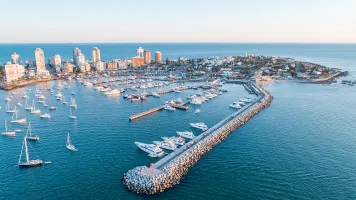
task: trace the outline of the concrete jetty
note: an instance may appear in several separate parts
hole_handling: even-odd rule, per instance
[[[184,174],[188,172],[189,168],[199,161],[200,158],[223,140],[233,131],[245,123],[255,115],[271,104],[273,98],[267,91],[263,89],[261,85],[251,84],[255,87],[250,88],[256,93],[258,98],[252,103],[244,107],[201,134],[183,146],[177,149],[148,168],[147,166],[139,166],[130,170],[123,175],[123,183],[129,190],[137,193],[154,194],[162,192],[168,188],[172,187],[178,183]]]
[[[147,115],[149,115],[163,109],[164,107],[164,105],[157,107],[141,113],[139,113],[130,117],[129,118],[130,121],[138,119],[143,117]]]

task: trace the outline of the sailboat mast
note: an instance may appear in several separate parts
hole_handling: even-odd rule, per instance
[[[29,155],[27,143],[26,136],[24,139],[25,148],[26,158],[26,163],[29,163]]]
[[[24,143],[26,139],[25,137],[24,139],[21,150],[19,159],[18,163],[20,163],[21,162],[22,154],[24,146]]]
[[[6,134],[8,132],[6,120],[5,118],[5,124]]]
[[[67,137],[67,145],[70,145],[70,136],[68,132]]]

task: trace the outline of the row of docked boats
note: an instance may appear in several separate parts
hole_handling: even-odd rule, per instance
[[[247,104],[252,102],[252,99],[247,97],[245,97],[239,100],[240,101],[233,102],[233,103],[228,106],[232,108],[240,109]]]
[[[189,99],[191,104],[198,105],[200,105],[205,102],[209,100],[218,96],[219,95],[224,94],[221,91],[213,89],[214,90],[206,91],[202,92],[204,93],[199,93],[188,96],[187,99]]]
[[[176,132],[179,137],[175,136],[167,137],[161,137],[162,141],[153,141],[153,144],[148,144],[139,142],[135,142],[138,148],[147,153],[149,157],[163,157],[166,153],[163,149],[172,151],[176,150],[179,146],[183,146],[185,143],[185,139],[189,139],[192,140],[196,137],[193,133],[192,131],[178,131]],[[205,131],[209,128],[203,123],[190,123],[191,127],[199,129],[203,131]]]

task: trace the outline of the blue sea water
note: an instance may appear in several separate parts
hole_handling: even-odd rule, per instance
[[[84,87],[74,81],[69,83],[72,88],[64,91],[68,101],[72,91],[76,92],[77,110],[72,111],[78,118],[75,122],[68,119],[69,107],[62,104],[46,92],[47,104],[59,107],[56,111],[51,112],[51,120],[43,120],[21,110],[19,116],[25,116],[31,121],[33,133],[40,135],[40,141],[31,143],[31,157],[37,155],[45,161],[51,160],[52,164],[30,169],[19,169],[17,164],[21,148],[23,131],[14,138],[0,137],[0,199],[356,199],[356,193],[356,138],[355,126],[356,109],[355,102],[356,87],[337,85],[316,85],[293,83],[279,83],[265,86],[275,98],[271,106],[263,111],[237,130],[205,156],[183,177],[180,184],[159,195],[149,196],[133,194],[123,187],[120,179],[123,173],[138,165],[147,165],[156,160],[148,157],[134,145],[135,141],[150,142],[164,136],[174,135],[176,130],[191,130],[188,123],[203,121],[210,127],[235,111],[227,107],[229,103],[248,95],[241,85],[228,84],[223,86],[230,91],[200,106],[189,106],[190,110],[173,112],[163,111],[130,123],[128,117],[134,114],[162,104],[166,99],[183,98],[197,91],[187,91],[165,95],[160,98],[150,98],[144,103],[131,103],[120,97],[108,98],[90,88]],[[59,52],[64,58],[70,58],[73,47],[79,47],[88,56],[93,45],[101,49],[103,59],[124,58],[134,55],[137,46],[162,51],[164,57],[175,58],[179,56],[190,57],[209,57],[215,55],[238,55],[243,53],[283,56],[320,63],[330,67],[337,67],[351,72],[350,80],[356,68],[356,45],[348,44],[160,44],[20,44],[12,45],[4,44],[0,46],[0,61],[6,61],[11,53],[17,51],[23,60],[33,59],[33,51],[38,46],[45,50],[46,57]],[[6,92],[0,90],[1,98],[0,122],[6,119],[11,120],[11,115],[4,112]],[[72,140],[79,152],[69,152],[65,147],[67,131],[71,133]],[[32,97],[36,87],[50,87],[57,82],[48,82],[16,90],[22,92],[29,88]],[[13,106],[19,101],[23,102],[19,94],[9,105]],[[19,128],[25,130],[26,126],[9,124],[10,129]],[[194,110],[199,108],[202,112],[198,115],[193,115]],[[49,112],[37,103],[42,112]],[[0,125],[1,132],[4,126]]]

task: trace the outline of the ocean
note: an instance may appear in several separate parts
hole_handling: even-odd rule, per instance
[[[295,83],[280,83],[264,85],[274,97],[271,107],[264,110],[232,134],[199,161],[183,178],[179,184],[163,193],[151,196],[134,194],[126,190],[121,183],[121,178],[124,172],[138,165],[148,165],[157,160],[149,157],[135,146],[134,141],[149,143],[163,136],[174,136],[176,131],[190,130],[189,122],[204,122],[210,127],[235,111],[227,105],[241,98],[249,95],[241,85],[229,84],[224,85],[228,92],[202,105],[189,105],[189,111],[168,112],[164,110],[139,120],[130,122],[127,117],[159,105],[168,100],[185,97],[196,92],[192,90],[164,95],[159,98],[148,98],[145,103],[138,102],[132,103],[120,97],[107,97],[74,81],[70,82],[66,81],[72,87],[64,91],[68,102],[72,91],[76,93],[75,98],[79,108],[72,111],[77,117],[76,121],[68,120],[69,106],[62,104],[48,93],[44,93],[48,105],[54,105],[58,107],[56,111],[49,111],[39,104],[35,103],[38,108],[51,114],[51,120],[44,120],[27,112],[20,108],[19,116],[25,117],[32,125],[32,132],[40,136],[40,142],[31,142],[30,153],[31,158],[38,156],[45,161],[52,161],[52,164],[30,169],[19,169],[17,165],[25,132],[19,132],[15,138],[0,137],[0,199],[248,199],[356,199],[356,173],[356,136],[354,120],[356,116],[356,88],[339,84],[323,85]],[[352,74],[344,79],[354,80],[356,65],[356,44],[170,44],[0,44],[0,61],[7,62],[14,51],[20,54],[22,60],[34,59],[34,49],[40,46],[45,52],[46,59],[58,53],[65,59],[70,59],[73,47],[80,47],[89,60],[92,47],[96,46],[100,48],[103,60],[132,57],[138,46],[163,53],[163,58],[177,59],[180,55],[186,58],[252,54],[278,56],[319,63],[326,66],[347,70]],[[20,128],[25,131],[28,126],[10,124],[11,114],[5,113],[7,92],[0,91],[1,99],[0,123],[6,118],[10,129]],[[15,90],[20,93],[28,89],[32,100],[36,88],[48,88],[63,81],[54,81],[30,86]],[[71,134],[72,142],[80,151],[70,153],[65,146],[67,131]],[[18,101],[24,103],[20,95],[16,95],[10,104],[12,108]],[[201,113],[197,115],[193,114],[196,109],[200,109]],[[0,125],[0,130],[4,131],[4,125]]]

